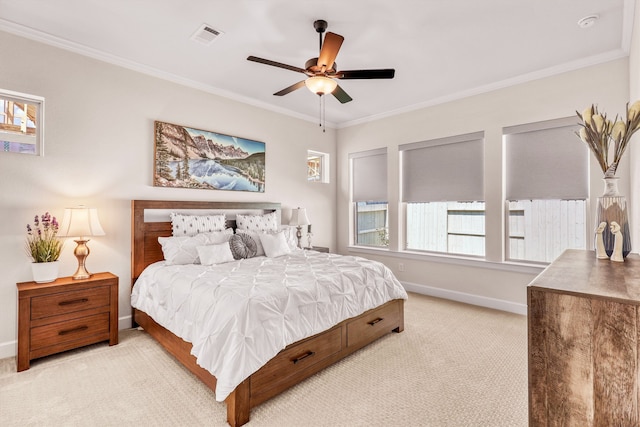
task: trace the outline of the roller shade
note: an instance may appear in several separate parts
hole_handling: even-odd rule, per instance
[[[385,147],[380,149],[363,152],[350,154],[349,157],[352,163],[352,196],[354,202],[387,202],[387,151]]]
[[[506,200],[569,199],[588,199],[588,147],[574,134],[579,128],[576,118],[566,118],[506,128],[504,128]]]
[[[466,201],[484,201],[484,188],[483,184],[484,170],[483,166],[484,162],[483,132],[475,133],[434,140],[401,145],[402,171],[402,202]]]

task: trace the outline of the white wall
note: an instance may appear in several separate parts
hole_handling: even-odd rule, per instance
[[[631,207],[630,218],[632,237],[632,246],[634,252],[639,252],[640,248],[640,146],[640,130],[633,138],[632,142],[629,149],[630,153],[630,161],[632,166],[630,169],[631,187],[634,191],[631,192]],[[633,23],[633,30],[630,49],[629,66],[629,74],[630,78],[629,87],[629,101],[634,102],[640,99],[640,2],[636,2]]]
[[[335,215],[336,167],[331,167],[331,184],[309,183],[306,179],[306,157],[308,149],[329,153],[332,163],[336,158],[335,130],[320,131],[316,123],[295,119],[158,79],[5,33],[0,32],[0,57],[2,61],[0,88],[42,96],[46,98],[45,155],[41,157],[11,153],[0,153],[0,285],[0,359],[16,353],[16,282],[31,280],[30,261],[24,251],[26,224],[31,222],[34,215],[49,211],[60,219],[64,208],[81,204],[97,207],[106,236],[94,238],[89,244],[91,251],[86,267],[93,272],[110,271],[120,277],[120,327],[129,326],[130,256],[130,199],[154,199],[282,202],[284,221],[288,221],[291,207],[306,207],[314,228],[314,244],[335,248]],[[153,136],[154,119],[266,142],[266,192],[262,193],[157,188],[152,186]],[[78,263],[72,253],[75,245],[71,240],[65,246],[61,259],[61,275],[72,275]]]
[[[362,253],[386,263],[402,282],[410,284],[410,289],[520,312],[526,312],[526,286],[540,270],[502,265],[504,236],[502,224],[503,208],[502,187],[502,127],[572,116],[592,103],[596,104],[612,118],[623,111],[629,95],[629,66],[627,60],[618,60],[596,66],[522,84],[444,104],[338,130],[338,194],[337,214],[338,248],[341,253]],[[399,191],[398,145],[408,143],[475,132],[485,131],[485,152],[486,262],[453,263],[451,258],[420,256],[404,258],[397,252],[401,244],[397,236],[401,234]],[[349,153],[388,146],[388,182],[390,235],[390,252],[349,248],[349,225],[353,219],[349,199]],[[593,198],[603,193],[602,174],[591,154],[591,174],[590,191]],[[618,171],[621,194],[629,194],[629,161],[627,157]],[[591,207],[591,224],[595,213],[595,203]],[[399,264],[404,263],[404,271],[400,271]],[[581,143],[576,136],[576,144]]]

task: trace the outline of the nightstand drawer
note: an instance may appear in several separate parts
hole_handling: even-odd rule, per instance
[[[41,348],[65,343],[66,342],[82,340],[88,337],[94,336],[103,336],[95,341],[105,340],[109,338],[109,312],[93,315],[33,328],[30,334],[31,351],[35,351]]]
[[[110,302],[109,286],[97,287],[97,288],[74,291],[70,291],[32,298],[31,303],[31,319],[33,320],[95,308],[109,306]]]

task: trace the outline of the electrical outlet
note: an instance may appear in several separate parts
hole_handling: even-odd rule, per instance
[[[398,268],[400,272],[404,272],[405,270],[404,265],[405,264],[401,262],[401,263],[398,264]]]

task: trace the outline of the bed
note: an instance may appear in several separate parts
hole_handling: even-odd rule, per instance
[[[256,369],[248,367],[251,372],[248,376],[241,375],[237,385],[221,375],[215,376],[201,365],[215,367],[203,353],[201,342],[194,339],[193,344],[177,335],[186,336],[180,331],[172,332],[177,322],[169,323],[168,318],[175,319],[181,315],[162,316],[150,306],[137,301],[135,305],[144,309],[133,308],[133,319],[181,363],[216,393],[216,398],[222,395],[227,406],[227,422],[232,426],[240,426],[248,422],[251,409],[390,332],[402,332],[404,328],[404,302],[406,294],[390,271],[380,264],[365,259],[298,250],[287,256],[272,258],[260,257],[229,263],[219,268],[234,272],[235,276],[218,280],[242,280],[238,272],[253,271],[251,266],[258,266],[261,276],[252,280],[262,285],[265,269],[284,271],[303,282],[307,268],[329,269],[323,265],[345,265],[346,274],[353,276],[356,266],[350,263],[365,264],[372,263],[376,269],[381,269],[397,284],[385,284],[390,290],[381,291],[374,288],[369,282],[390,281],[389,277],[369,279],[369,272],[365,277],[372,294],[386,296],[366,297],[367,310],[352,317],[349,310],[356,310],[348,304],[314,317],[317,323],[292,327],[284,335],[296,341],[273,344],[277,352]],[[234,217],[238,212],[262,214],[276,213],[280,218],[280,203],[270,203],[137,200],[132,200],[132,295],[142,293],[140,289],[156,286],[151,278],[161,270],[167,269],[182,283],[190,283],[180,288],[208,289],[202,286],[203,276],[220,274],[212,267],[194,266],[165,266],[164,255],[159,239],[172,236],[172,224],[167,212],[185,212],[192,214],[202,212],[229,212],[225,227],[236,228]],[[251,358],[242,353],[240,362],[232,361],[234,367],[250,365]],[[269,322],[261,321],[262,331],[269,334]],[[332,318],[344,319],[328,325],[322,325]],[[241,316],[256,317],[250,310]],[[220,394],[220,385],[230,388],[224,392]],[[310,331],[316,332],[308,336],[299,335]],[[347,279],[341,278],[333,281],[342,283]],[[201,296],[196,301],[205,301]]]

